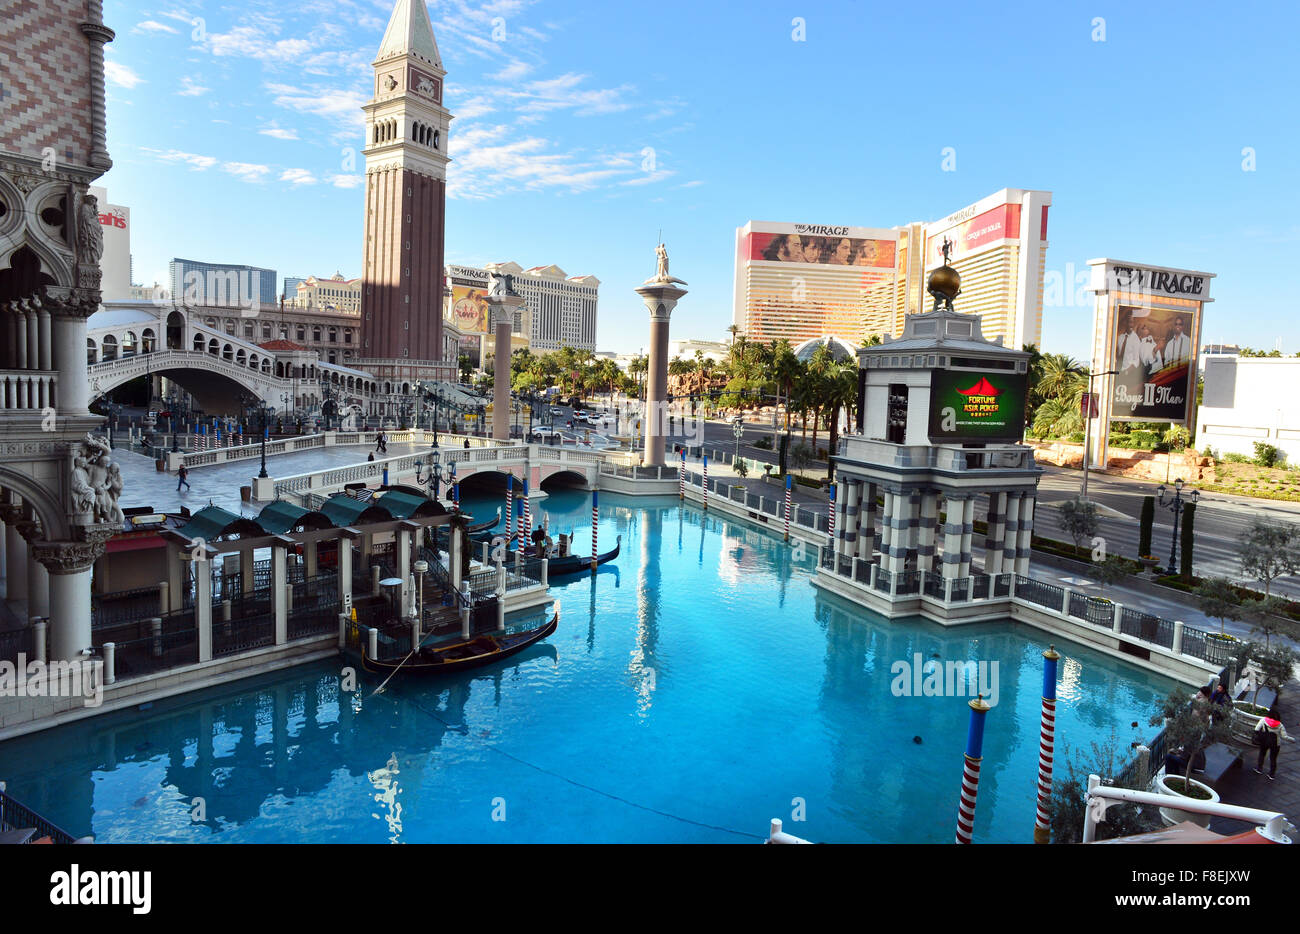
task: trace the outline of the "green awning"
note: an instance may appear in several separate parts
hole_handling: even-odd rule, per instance
[[[299,527],[308,528],[329,528],[332,524],[329,518],[320,513],[283,501],[277,500],[266,506],[256,518],[257,523],[269,534],[283,534]]]
[[[374,502],[386,509],[394,518],[405,519],[415,516],[440,515],[447,513],[446,508],[425,496],[418,496],[395,489],[390,489],[375,498]]]
[[[201,538],[208,542],[229,534],[252,535],[262,535],[262,527],[255,522],[220,507],[210,505],[194,514],[186,525],[177,532],[190,539]]]
[[[364,502],[342,492],[329,497],[321,506],[319,511],[337,527],[346,527],[362,522],[382,521],[392,517],[388,510],[376,504],[377,501]]]

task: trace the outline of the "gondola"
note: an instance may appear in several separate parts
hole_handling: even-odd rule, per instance
[[[362,664],[366,671],[382,674],[391,674],[397,671],[415,674],[428,674],[449,673],[483,666],[516,654],[551,635],[557,630],[559,615],[558,605],[554,616],[541,626],[534,629],[508,635],[482,635],[468,641],[439,646],[424,646],[416,653],[402,659],[378,660],[367,657],[363,647]]]
[[[498,506],[494,518],[475,525],[468,526],[466,531],[470,535],[482,533],[497,526],[500,522],[502,517],[502,508]]]
[[[549,559],[548,570],[548,577],[553,577],[582,572],[591,568],[591,556],[570,556],[558,557],[553,556]],[[596,564],[601,565],[618,557],[621,547],[621,535],[619,535],[614,548],[597,556]]]

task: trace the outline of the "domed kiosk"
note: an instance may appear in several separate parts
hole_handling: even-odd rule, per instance
[[[799,344],[793,351],[796,358],[806,364],[823,345],[829,348],[833,358],[837,362],[853,359],[857,354],[858,348],[847,341],[832,335],[809,339]]]
[[[822,556],[817,584],[891,615],[916,613],[940,620],[996,612],[986,601],[1009,599],[1014,575],[1027,573],[1036,491],[1040,473],[1030,448],[1022,444],[1029,354],[983,338],[980,316],[960,314],[952,306],[961,286],[958,272],[947,264],[931,272],[928,289],[934,297],[933,311],[908,316],[901,337],[858,350],[859,398],[857,431],[844,437],[834,461],[837,492],[835,536]],[[972,566],[972,537],[976,499],[987,498],[988,525],[982,570]],[[941,536],[937,520],[944,516]]]

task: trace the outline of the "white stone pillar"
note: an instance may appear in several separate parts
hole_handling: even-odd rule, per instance
[[[1022,500],[1019,523],[1017,556],[1015,569],[1017,574],[1028,575],[1032,546],[1033,513],[1035,509],[1036,497],[1032,494],[1026,494]]]
[[[917,549],[918,553],[917,566],[920,571],[933,571],[936,548],[936,530],[938,511],[938,493],[926,490],[921,496],[918,544]]]
[[[28,616],[48,617],[50,613],[50,602],[49,598],[50,590],[48,571],[40,561],[28,560],[28,567],[27,596]]]
[[[346,611],[351,609],[352,595],[353,557],[352,538],[345,533],[341,533],[337,542],[337,561],[339,596],[340,606]]]
[[[943,577],[948,578],[955,578],[960,575],[962,535],[964,516],[964,501],[951,495],[945,495],[944,544],[942,562]]]
[[[1018,574],[1016,563],[1016,553],[1018,548],[1020,512],[1022,499],[1022,494],[1015,492],[1007,492],[1006,497],[1006,509],[1005,518],[1002,528],[1002,573]]]
[[[403,617],[414,615],[413,600],[414,593],[410,582],[411,574],[411,532],[409,528],[399,526],[396,533],[397,575],[401,580],[401,591],[400,610]]]
[[[185,583],[183,553],[180,546],[169,543],[166,550],[166,564],[168,580],[167,592],[169,602],[168,611],[176,611],[182,609],[184,604],[184,598],[187,590],[183,588]]]
[[[255,588],[255,552],[251,549],[247,549],[239,553],[239,560],[241,580],[241,593],[246,594],[253,592]],[[280,583],[284,582],[283,576]]]
[[[52,369],[52,345],[51,318],[49,311],[43,307],[37,311],[37,316],[39,355],[39,369],[48,371]],[[83,361],[84,359],[84,346],[83,348]]]
[[[984,573],[994,575],[1003,573],[1003,540],[1005,533],[1005,526],[1007,494],[1003,492],[995,492],[988,495],[987,532],[985,542],[985,554]]]
[[[667,279],[656,279],[648,281],[636,290],[650,314],[649,348],[646,391],[645,433],[642,462],[646,466],[660,466],[664,464],[664,444],[666,424],[668,348],[670,316],[677,303],[686,293],[685,289]]]
[[[41,357],[39,322],[36,312],[30,311],[25,314],[28,369],[38,369]],[[34,396],[30,401],[33,405],[37,402]]]
[[[82,650],[90,647],[92,643],[91,620],[91,564],[86,562],[83,566],[65,570],[55,567],[49,577],[50,627],[50,660],[55,661],[69,661],[82,658]]]
[[[958,577],[963,578],[970,576],[972,559],[972,544],[975,501],[973,497],[967,497],[962,502],[963,509],[962,514],[961,562]]]
[[[316,540],[308,540],[303,543],[304,565],[304,579],[314,578],[318,572],[317,547],[318,544]]]
[[[202,555],[192,562],[195,587],[195,600],[194,604],[196,627],[198,632],[199,654],[199,662],[211,661],[213,654],[212,629],[212,563],[209,559],[205,548]]]
[[[882,534],[879,530],[878,519],[880,506],[876,501],[878,493],[877,484],[863,481],[859,488],[858,502],[859,508],[858,539],[857,555],[872,563],[874,555],[878,548],[883,551]]]
[[[274,607],[275,645],[284,645],[287,641],[287,622],[289,605],[287,571],[287,546],[278,542],[272,545],[271,586]]]
[[[840,494],[837,505],[838,514],[836,518],[836,536],[832,543],[834,555],[844,554],[855,555],[858,535],[858,503],[860,480],[841,480],[840,485]]]

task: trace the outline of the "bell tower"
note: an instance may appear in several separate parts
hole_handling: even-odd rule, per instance
[[[445,197],[448,133],[451,115],[443,105],[445,74],[424,0],[397,0],[375,60],[373,97],[365,106],[365,230],[361,306],[361,364],[382,380],[454,379],[455,361],[444,361],[443,324]]]

